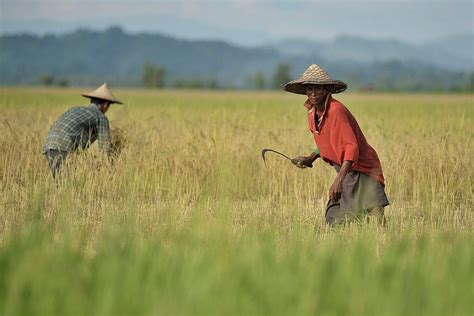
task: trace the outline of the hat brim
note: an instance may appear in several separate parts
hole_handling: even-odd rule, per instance
[[[120,104],[124,104],[120,100],[112,98],[105,97],[87,93],[83,93],[82,96],[88,98],[92,98],[104,100],[111,102],[111,104],[113,103]]]
[[[296,80],[288,82],[284,87],[284,90],[293,93],[299,94],[306,95],[306,85],[324,85],[328,86],[328,91],[334,94],[342,92],[347,89],[347,84],[341,81],[337,80],[333,80],[325,82],[321,81],[307,81]]]

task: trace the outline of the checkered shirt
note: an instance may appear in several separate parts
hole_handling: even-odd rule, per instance
[[[98,140],[98,144],[100,149],[108,154],[111,154],[111,136],[109,122],[106,116],[99,110],[95,104],[92,104],[88,107],[81,106],[79,107],[73,107],[61,115],[51,128],[46,139],[42,152],[45,154],[47,150],[52,149],[69,152],[73,152],[79,148],[83,149],[87,149],[94,141]]]

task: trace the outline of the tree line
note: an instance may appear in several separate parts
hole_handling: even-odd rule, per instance
[[[168,72],[164,66],[154,64],[150,62],[146,62],[142,65],[141,76],[141,85],[148,89],[159,88],[196,89],[226,89],[233,88],[222,84],[216,78],[194,77],[167,79]],[[405,75],[403,80],[395,80],[389,76],[378,76],[373,79],[378,84],[359,83],[357,76],[353,76],[349,84],[352,89],[362,91],[370,91],[374,90],[381,91],[424,91],[426,87],[420,86],[418,81],[414,78]],[[280,63],[276,67],[272,75],[267,77],[263,71],[256,71],[254,75],[247,78],[246,88],[257,90],[281,90],[284,84],[292,80],[291,65],[284,63]],[[62,78],[57,78],[51,74],[46,74],[38,77],[38,83],[45,86],[49,86],[66,87],[70,85],[69,80]],[[462,84],[453,87],[448,90],[455,92],[474,92],[474,72],[466,74]],[[440,84],[438,85],[434,77],[430,84],[433,90],[447,90]]]
[[[217,79],[199,78],[175,79],[170,82],[166,81],[167,70],[162,65],[155,65],[149,62],[143,63],[141,79],[142,85],[146,88],[164,88],[166,87],[192,89],[217,89],[222,88]],[[249,86],[256,90],[278,90],[282,88],[284,84],[291,80],[291,69],[289,65],[284,63],[277,64],[277,66],[273,74],[270,78],[267,78],[262,71],[257,71],[253,77],[249,79],[250,83]]]

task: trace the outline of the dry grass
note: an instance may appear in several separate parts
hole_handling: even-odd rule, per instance
[[[46,229],[53,245],[70,245],[86,258],[100,258],[101,244],[111,232],[119,233],[121,241],[156,246],[173,257],[182,255],[178,248],[189,254],[198,249],[207,254],[237,251],[242,243],[253,249],[270,238],[270,245],[266,249],[280,263],[293,257],[303,261],[308,252],[315,251],[313,260],[337,260],[339,251],[349,265],[362,261],[352,249],[362,242],[363,251],[372,258],[374,268],[387,261],[410,267],[436,259],[442,268],[457,257],[472,273],[472,251],[456,254],[452,250],[473,243],[473,218],[472,123],[474,104],[472,95],[437,95],[343,94],[339,97],[356,116],[370,144],[377,150],[385,173],[387,194],[392,204],[386,209],[390,224],[387,229],[371,226],[354,227],[340,231],[328,229],[324,224],[324,209],[328,190],[336,172],[319,160],[313,169],[300,170],[275,156],[269,157],[265,167],[259,154],[262,148],[271,147],[295,156],[309,153],[313,148],[301,97],[280,93],[145,91],[122,90],[115,93],[127,102],[125,106],[113,106],[107,114],[116,130],[118,156],[111,165],[104,164],[96,148],[70,157],[59,186],[52,181],[46,162],[39,152],[50,125],[68,106],[82,102],[76,90],[4,89],[0,109],[0,122],[3,131],[0,137],[0,174],[2,193],[0,200],[0,243],[4,248],[17,239],[25,228],[37,225]],[[439,270],[428,264],[426,273],[439,274],[436,286],[452,285]],[[353,301],[348,308],[370,313],[369,302],[359,305]],[[365,284],[375,296],[381,284],[374,283]],[[310,304],[308,309],[293,309],[308,313],[321,310]],[[258,252],[251,252],[256,265],[260,264]],[[395,253],[398,247],[406,247],[399,259]],[[401,287],[396,300],[403,302],[404,291]],[[437,292],[425,299],[436,301],[441,292]],[[465,283],[459,287],[472,292],[472,287]],[[301,268],[311,270],[311,263],[307,261]],[[423,240],[429,240],[427,248],[420,249]],[[297,289],[299,283],[293,285],[290,277],[288,287]],[[390,306],[395,314],[404,311]],[[290,268],[277,273],[293,273]],[[381,307],[371,312],[385,313]],[[334,252],[333,256],[326,257],[326,251]],[[239,266],[227,263],[230,270]],[[241,295],[237,286],[234,295]],[[214,266],[212,258],[206,264]],[[466,311],[465,304],[458,311]],[[197,276],[190,272],[189,279]]]

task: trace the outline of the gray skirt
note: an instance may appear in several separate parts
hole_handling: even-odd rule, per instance
[[[384,188],[378,181],[363,173],[356,171],[351,171],[344,178],[342,187],[341,198],[337,201],[329,200],[326,209],[326,222],[329,224],[336,224],[343,221],[356,219],[360,217],[368,214],[368,211],[375,207],[384,207],[390,204],[385,193]],[[337,172],[340,170],[340,166],[334,165]]]

